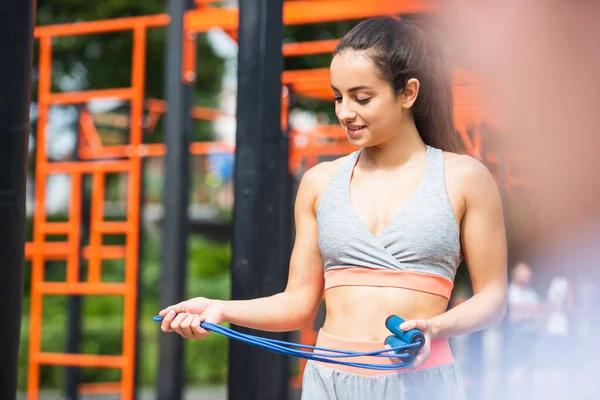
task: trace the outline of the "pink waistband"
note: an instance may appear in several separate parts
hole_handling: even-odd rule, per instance
[[[363,286],[386,287],[393,287],[409,289],[434,294],[449,299],[454,285],[451,280],[435,275],[418,272],[402,270],[397,270],[377,269],[361,267],[349,267],[347,268],[332,269],[325,272],[325,290],[338,286]]]
[[[449,344],[448,339],[437,339],[431,342],[430,351],[430,355],[423,365],[416,368],[401,369],[395,370],[375,370],[351,366],[326,363],[315,361],[317,363],[332,368],[367,376],[375,376],[394,373],[426,369],[453,363],[454,359]],[[381,341],[361,341],[339,337],[326,333],[321,329],[318,334],[316,346],[340,350],[345,350],[361,352],[375,351],[384,349],[384,343]],[[365,356],[363,357],[352,357],[344,358],[344,361],[374,364],[394,364],[388,357]]]

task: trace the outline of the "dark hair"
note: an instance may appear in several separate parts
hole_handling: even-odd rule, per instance
[[[452,95],[450,79],[439,44],[426,30],[412,23],[401,21],[391,17],[377,17],[365,20],[356,26],[343,37],[333,52],[333,56],[347,49],[365,51],[373,61],[381,76],[390,83],[395,97],[401,93],[409,79],[416,78],[420,83],[419,94],[412,108],[413,115],[417,129],[422,139],[426,144],[448,151],[455,151],[455,141],[456,134],[453,117]]]

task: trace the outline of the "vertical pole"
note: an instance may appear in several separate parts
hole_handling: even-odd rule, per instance
[[[283,39],[282,0],[245,0],[239,2],[239,40],[237,126],[235,174],[235,193],[232,271],[232,298],[237,300],[268,296],[284,290],[286,285],[289,260],[289,236],[291,232],[291,180],[288,170],[288,140],[281,130],[282,89],[281,76],[283,68],[281,48]],[[231,400],[271,399],[282,400],[288,398],[289,360],[283,356],[262,350],[235,341],[230,341],[229,374],[229,396]],[[285,333],[259,333],[268,337],[284,340],[288,337]],[[236,326],[239,331],[254,334],[259,332]]]
[[[140,377],[140,370],[141,352],[143,348],[141,326],[141,303],[143,295],[143,286],[141,276],[141,268],[138,268],[136,278],[137,294],[136,305],[137,303],[135,321],[136,319],[134,368],[133,385],[131,396],[131,400],[138,400],[140,397],[139,393]],[[140,168],[139,203],[138,236],[138,263],[140,267],[143,265],[144,241],[144,206],[145,202],[144,193],[144,187],[145,183],[144,174],[144,159],[140,159]]]
[[[2,318],[4,326],[0,333],[0,359],[4,365],[0,369],[0,398],[8,400],[16,399],[18,373],[24,270],[25,225],[26,213],[25,209],[30,100],[35,2],[31,0],[4,2],[0,18],[0,36],[12,39],[3,41],[0,45],[0,59],[5,61],[0,66],[0,169],[2,173],[0,177],[0,233],[0,303],[3,309]]]
[[[187,257],[187,250],[189,173],[190,115],[191,86],[185,85],[182,75],[183,41],[184,28],[183,23],[185,12],[193,7],[191,0],[168,0],[167,6],[170,22],[167,28],[165,76],[165,90],[167,105],[167,111],[165,117],[165,138],[167,151],[165,158],[164,214],[163,223],[161,283],[160,301],[162,308],[184,300]],[[182,338],[175,334],[159,335],[158,400],[178,400],[182,398],[184,381],[184,355]]]
[[[81,321],[82,317],[81,312],[83,296],[77,295],[71,295],[68,300],[67,319],[67,338],[66,353],[75,354],[79,353],[81,338]],[[80,200],[81,204],[79,208],[81,210],[80,239],[80,243],[84,243],[87,235],[91,211],[90,209],[91,199],[85,187],[84,183],[82,183]],[[78,367],[74,366],[66,367],[65,376],[65,399],[72,400],[78,400],[78,386],[79,384]],[[81,132],[78,132],[75,147],[75,152],[74,161],[80,161],[79,152]],[[81,248],[80,246],[79,267],[79,276],[81,281],[84,263],[87,263],[81,254]],[[77,106],[78,115],[80,115],[83,109],[82,105]],[[78,131],[81,130],[78,117],[76,124]],[[84,176],[81,181],[85,182]]]

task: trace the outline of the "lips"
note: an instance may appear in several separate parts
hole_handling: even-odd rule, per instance
[[[345,125],[346,131],[348,136],[354,137],[358,137],[359,136],[365,131],[366,127],[366,125],[355,125],[351,126],[347,125],[346,127]]]

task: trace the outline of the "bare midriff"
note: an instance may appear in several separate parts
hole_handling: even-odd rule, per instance
[[[404,288],[388,287],[358,286],[338,286],[327,289],[325,293],[326,317],[323,330],[329,334],[355,340],[371,340],[382,341],[392,333],[385,327],[385,320],[390,315],[397,315],[405,320],[416,319],[428,319],[445,312],[448,305],[448,299],[439,295]]]

